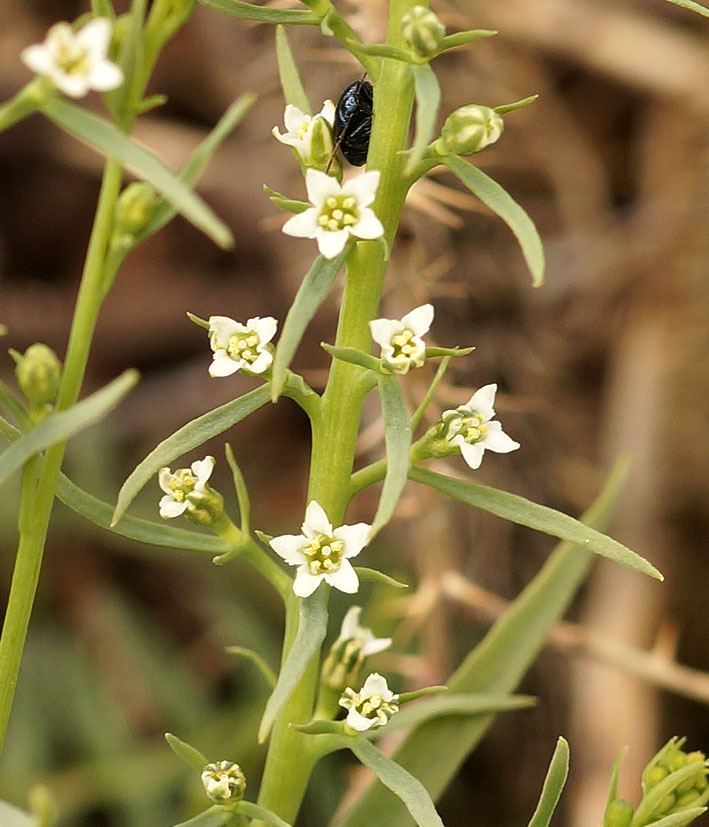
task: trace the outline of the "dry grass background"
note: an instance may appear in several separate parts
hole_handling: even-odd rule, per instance
[[[709,279],[709,29],[706,21],[659,0],[460,0],[435,6],[448,28],[498,28],[499,36],[437,59],[445,113],[471,100],[493,106],[539,92],[535,105],[507,117],[504,139],[475,159],[531,213],[544,238],[549,264],[546,286],[534,291],[510,232],[442,173],[418,185],[403,216],[382,312],[394,317],[429,299],[437,307],[432,336],[440,345],[475,344],[474,356],[455,364],[433,410],[466,400],[472,387],[498,381],[500,419],[524,448],[513,455],[486,459],[479,478],[577,515],[593,498],[613,457],[629,448],[637,459],[611,532],[666,572],[663,586],[600,562],[572,614],[581,627],[560,629],[522,686],[541,698],[536,710],[502,717],[441,803],[447,825],[525,825],[558,733],[570,738],[573,770],[557,824],[592,827],[600,821],[609,769],[619,748],[629,743],[623,794],[636,800],[639,769],[670,734],[688,734],[691,748],[709,748],[708,692],[701,676],[675,671],[672,660],[709,670],[709,616],[706,611],[709,534]],[[213,757],[235,757],[256,778],[262,756],[251,744],[265,688],[249,667],[222,654],[225,643],[253,646],[278,662],[279,609],[261,584],[187,556],[140,549],[95,532],[57,507],[7,753],[0,774],[0,795],[21,804],[29,782],[43,780],[61,801],[65,827],[168,825],[199,806],[199,792],[160,743],[162,730],[172,729]],[[114,416],[76,442],[67,459],[72,476],[109,501],[128,472],[164,435],[249,386],[245,379],[210,381],[204,336],[183,314],[283,317],[312,255],[312,246],[279,233],[282,220],[260,190],[263,182],[299,198],[303,187],[289,153],[269,136],[283,114],[270,27],[240,23],[200,7],[160,61],[152,87],[170,96],[168,105],[140,121],[136,135],[176,166],[236,96],[249,89],[258,93],[258,103],[206,172],[199,189],[236,232],[235,251],[222,253],[179,219],[131,255],[103,309],[86,387],[96,388],[130,365],[142,370],[142,383]],[[538,569],[552,545],[548,539],[458,507],[412,485],[379,545],[390,572],[408,573],[419,589],[403,602],[377,591],[370,619],[379,632],[394,628],[404,656],[381,655],[378,668],[400,670],[406,682],[441,682],[500,609],[492,594],[511,599]],[[101,160],[35,116],[0,137],[0,318],[9,328],[6,344],[21,350],[38,339],[63,352],[99,180]],[[252,417],[228,435],[252,489],[255,526],[291,531],[302,515],[308,452],[307,424],[285,401]],[[0,97],[8,98],[28,77],[17,56],[57,19],[71,19],[84,11],[83,3],[8,0],[0,8]],[[347,54],[305,27],[291,34],[312,103],[336,96],[359,71]],[[334,300],[318,316],[296,362],[314,387],[322,383],[327,362],[317,343],[334,338]],[[16,491],[0,501],[1,591],[6,593],[11,569]],[[380,36],[387,7],[381,0],[343,7],[370,41]],[[299,823],[319,827],[333,808],[333,791],[321,773]],[[373,406],[362,428],[361,460],[380,453],[382,429]],[[424,393],[428,377],[421,370],[405,383],[413,402]],[[355,520],[371,516],[373,502],[362,497],[351,509]],[[156,485],[141,503],[146,515],[160,496]],[[2,379],[11,380],[10,357],[0,359]],[[687,698],[694,680],[705,701]],[[475,589],[450,576],[458,571]],[[343,779],[351,768],[334,764]]]

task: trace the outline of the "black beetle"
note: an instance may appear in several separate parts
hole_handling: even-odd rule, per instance
[[[373,106],[373,91],[371,83],[363,80],[358,80],[348,86],[338,100],[335,111],[333,131],[335,139],[335,153],[339,145],[345,159],[354,166],[362,166],[366,161],[371,133]]]

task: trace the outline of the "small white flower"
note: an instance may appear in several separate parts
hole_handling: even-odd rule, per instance
[[[426,347],[421,337],[428,332],[434,317],[434,307],[430,304],[426,304],[413,309],[400,320],[378,319],[369,322],[372,338],[381,348],[382,366],[390,372],[404,374],[412,367],[419,367],[424,364]]]
[[[364,523],[342,526],[334,529],[322,507],[314,499],[307,507],[301,535],[284,535],[270,539],[270,545],[289,565],[298,567],[293,586],[295,594],[304,598],[312,594],[323,579],[331,586],[347,593],[356,593],[360,584],[357,575],[348,559],[357,556],[368,542],[371,526]]]
[[[43,43],[30,46],[23,50],[21,58],[30,69],[39,74],[47,76],[61,91],[74,98],[84,97],[90,90],[105,91],[116,88],[124,82],[122,69],[107,58],[112,32],[111,21],[107,18],[94,18],[75,33],[69,23],[59,22],[50,28]]]
[[[398,702],[399,696],[391,692],[388,687],[386,679],[377,673],[372,673],[367,678],[361,690],[357,692],[350,688],[346,688],[340,699],[339,704],[344,708],[349,710],[346,720],[347,725],[356,731],[363,732],[371,728],[385,725],[399,709]]]
[[[224,760],[207,764],[201,774],[201,778],[206,794],[210,799],[218,804],[224,804],[238,801],[242,799],[246,788],[246,779],[239,765],[233,762]]]
[[[247,320],[245,325],[225,316],[210,316],[209,321],[209,333],[210,345],[214,353],[209,372],[212,377],[225,377],[239,370],[245,370],[259,375],[269,368],[273,360],[272,353],[267,346],[276,333],[277,321],[272,317],[255,317]]]
[[[336,649],[340,644],[355,640],[359,646],[363,658],[380,652],[388,648],[392,642],[391,638],[378,639],[369,628],[360,626],[359,621],[362,610],[361,606],[352,606],[347,612],[343,620],[340,633],[332,648]]]
[[[313,131],[315,124],[318,119],[325,121],[328,127],[324,132],[325,137],[329,135],[329,147],[323,147],[328,155],[332,153],[334,146],[332,139],[332,130],[335,113],[335,106],[332,100],[326,100],[320,112],[314,116],[307,115],[291,103],[285,107],[284,120],[287,132],[282,134],[277,127],[273,127],[272,133],[275,138],[282,143],[293,147],[304,162],[310,159],[312,154],[312,145]]]
[[[211,475],[215,465],[215,460],[213,456],[208,456],[203,459],[192,463],[190,469],[184,468],[172,473],[169,467],[162,468],[159,472],[159,485],[166,495],[161,498],[159,505],[160,516],[164,519],[168,519],[180,516],[188,509],[195,509],[200,502],[206,495],[205,486]]]
[[[480,467],[485,449],[500,453],[507,453],[518,449],[520,445],[503,432],[501,423],[492,420],[495,415],[493,406],[497,388],[497,384],[489,384],[477,390],[466,404],[454,410],[445,411],[442,416],[445,427],[445,440],[452,445],[459,447],[466,463],[474,470]]]
[[[316,238],[320,252],[325,258],[332,259],[342,251],[351,235],[361,239],[374,239],[383,235],[383,226],[369,205],[374,201],[380,177],[379,171],[367,172],[340,185],[336,179],[310,167],[306,173],[306,186],[309,200],[314,206],[290,218],[283,227],[283,232],[296,237]]]

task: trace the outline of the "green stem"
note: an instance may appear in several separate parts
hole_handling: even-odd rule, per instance
[[[65,441],[51,446],[47,451],[36,483],[25,474],[23,481],[20,539],[0,643],[0,748],[4,741],[19,670],[21,658],[38,581],[56,484],[65,449]],[[99,200],[73,320],[56,406],[57,410],[66,409],[76,402],[84,373],[100,303],[104,259],[112,227],[113,211],[122,180],[122,169],[116,161],[108,161],[105,168]]]
[[[318,500],[335,526],[342,523],[350,497],[351,477],[363,400],[369,387],[361,381],[364,368],[335,358],[314,425],[308,500]],[[413,103],[413,87],[409,67],[398,61],[383,58],[375,87],[373,128],[368,159],[368,169],[382,172],[373,208],[384,225],[387,244],[391,247],[405,198],[408,184],[403,175],[404,155],[397,154],[406,146]],[[314,658],[294,692],[274,723],[258,802],[291,823],[296,817],[317,756],[316,751],[308,748],[307,736],[290,729],[290,723],[306,723],[312,715],[319,672],[318,658]],[[363,242],[356,245],[348,260],[347,275],[336,340],[336,347],[351,347],[368,352],[372,348],[368,322],[376,317],[386,268],[383,246],[376,242]],[[401,46],[400,20],[416,0],[391,0],[388,43]],[[296,609],[288,607],[287,628],[292,630],[297,621]],[[284,657],[292,643],[294,633],[290,632],[284,643]]]

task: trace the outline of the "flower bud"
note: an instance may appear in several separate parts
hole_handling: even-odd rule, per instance
[[[224,760],[207,764],[201,774],[201,779],[207,796],[217,804],[235,803],[243,798],[246,787],[246,779],[239,765],[233,762]]]
[[[157,195],[151,186],[143,182],[133,182],[126,187],[119,196],[116,208],[114,237],[134,236],[144,229],[153,216],[159,200]]]
[[[628,827],[631,823],[633,815],[633,808],[629,801],[621,799],[616,799],[608,804],[604,816],[603,823],[603,827]]]
[[[469,155],[479,151],[498,140],[503,132],[503,119],[492,109],[478,105],[470,104],[455,110],[444,123],[439,141],[435,142],[434,147],[439,154],[448,154]]]
[[[635,814],[658,820],[663,817],[682,813],[685,810],[704,806],[709,798],[709,783],[707,779],[707,765],[704,754],[700,752],[685,753],[682,749],[685,739],[671,738],[651,760],[643,772],[642,781],[644,796]],[[640,823],[652,823],[652,821],[643,821]]]
[[[23,356],[11,350],[12,355],[16,362],[15,372],[19,388],[28,400],[35,405],[41,406],[52,402],[56,396],[61,374],[61,363],[52,349],[42,343],[32,344],[25,352]]]
[[[426,7],[416,5],[402,18],[401,25],[402,34],[406,42],[416,55],[422,58],[430,58],[438,54],[445,32],[445,27],[438,18],[435,13]]]

